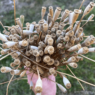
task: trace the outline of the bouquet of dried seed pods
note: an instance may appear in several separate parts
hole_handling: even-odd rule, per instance
[[[78,80],[78,81],[81,85],[80,81],[84,82],[83,80],[79,79],[75,76],[72,76],[68,74],[57,71],[58,66],[62,66],[66,65],[70,71],[70,68],[67,66],[69,66],[73,68],[77,68],[78,67],[77,62],[82,61],[83,61],[83,57],[93,61],[92,59],[88,58],[81,54],[86,54],[89,52],[95,52],[95,47],[89,48],[89,46],[95,43],[95,38],[93,35],[85,36],[83,29],[84,25],[93,19],[94,15],[92,13],[88,18],[83,26],[81,26],[81,22],[82,22],[84,17],[94,8],[95,4],[95,3],[91,2],[90,2],[88,6],[85,8],[84,13],[80,8],[78,9],[74,9],[74,11],[71,11],[67,9],[62,12],[61,11],[63,10],[59,7],[57,7],[54,12],[53,8],[51,5],[49,8],[49,12],[47,16],[47,21],[44,17],[46,11],[46,7],[42,7],[41,14],[41,19],[37,24],[35,21],[31,23],[26,22],[26,27],[23,27],[24,21],[24,16],[22,15],[18,18],[15,19],[17,25],[9,26],[4,26],[2,25],[4,29],[3,33],[4,34],[0,33],[0,39],[2,42],[0,45],[2,46],[1,51],[1,55],[5,55],[0,60],[1,60],[8,56],[9,55],[11,55],[14,60],[14,62],[10,63],[10,67],[1,67],[1,72],[4,73],[8,73],[8,72],[12,75],[20,75],[20,77],[24,77],[26,73],[27,69],[31,72],[37,74],[38,74],[39,77],[36,84],[35,89],[36,93],[41,93],[42,89],[42,83],[41,78],[46,78],[50,75],[52,74],[57,77],[57,73],[61,75],[63,78],[64,87],[60,84],[56,83],[59,88],[64,92],[66,92],[65,86],[68,90],[71,86],[71,85],[69,81],[66,77],[66,75],[70,76]],[[82,14],[83,12],[83,14],[80,20],[78,22],[77,20],[80,14]],[[33,86],[31,81],[30,87],[31,86]],[[61,17],[59,17],[60,15],[61,14]],[[90,84],[87,82],[86,82],[86,83]]]

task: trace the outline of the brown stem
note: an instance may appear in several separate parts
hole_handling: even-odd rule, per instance
[[[72,75],[76,77],[75,75],[67,65],[66,66],[72,74]],[[77,80],[82,88],[84,91],[84,88],[79,80]]]

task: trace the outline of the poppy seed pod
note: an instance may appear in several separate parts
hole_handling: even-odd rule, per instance
[[[48,48],[48,52],[51,56],[54,52],[54,47],[52,46],[48,46],[47,50]]]
[[[95,41],[95,37],[91,37],[90,40],[90,45],[94,43]]]
[[[47,55],[43,57],[43,62],[47,63],[50,62],[50,56]]]
[[[83,57],[77,56],[77,58],[81,61],[83,61]]]
[[[68,63],[73,62],[77,59],[73,56],[71,57],[67,60]]]
[[[25,52],[26,56],[30,56],[30,51],[27,51]]]
[[[56,34],[54,33],[52,33],[51,36],[54,40],[56,38]]]
[[[33,36],[34,40],[38,40],[38,35],[35,35]]]
[[[35,86],[35,92],[38,93],[42,92],[42,81],[40,77],[39,76]]]
[[[63,28],[67,25],[63,22],[60,22],[59,26],[63,26],[61,27]],[[62,30],[63,30],[63,29],[62,28]]]
[[[74,12],[71,12],[69,15],[69,22],[72,26],[74,24],[78,17],[81,12],[79,9],[74,9]]]
[[[68,23],[69,22],[69,18],[68,16],[65,20],[64,18],[64,23]]]
[[[44,73],[43,69],[39,67],[37,67],[39,71],[39,72],[42,76]]]
[[[33,31],[29,30],[31,31],[27,30],[23,30],[23,35],[29,35],[33,33]]]
[[[34,56],[37,57],[39,56],[39,54],[38,50],[34,50],[33,53]]]
[[[43,47],[42,46],[38,46],[38,51],[41,50],[43,50]]]
[[[31,62],[30,61],[26,61],[25,64],[26,68],[27,67],[31,66]]]
[[[29,44],[33,44],[34,42],[34,38],[32,37],[28,40],[29,42]]]
[[[57,37],[61,35],[62,33],[62,31],[61,30],[57,30],[56,33]]]
[[[64,48],[62,43],[58,43],[57,46],[58,49],[63,49]]]
[[[15,59],[14,62],[15,65],[19,65],[20,64],[20,60],[19,59]]]
[[[69,51],[73,52],[71,51],[76,51],[80,49],[82,47],[80,46],[82,45],[78,44],[74,46],[73,46],[67,50]]]
[[[10,31],[12,35],[15,34],[16,34],[16,30],[13,28],[12,27]]]
[[[54,59],[50,59],[50,61],[46,64],[50,65],[53,65],[54,63]]]
[[[37,70],[37,66],[35,65],[33,65],[32,68],[33,70]]]
[[[47,22],[49,25],[52,20],[52,18],[50,14],[50,13],[48,13],[47,18]]]
[[[49,70],[50,74],[55,74],[57,72],[53,69],[55,68],[50,68]]]
[[[9,35],[9,37],[7,37],[11,40],[12,40],[13,36],[14,35]]]
[[[16,22],[20,27],[21,29],[22,27],[22,26],[21,22],[19,18],[16,18]]]
[[[29,52],[31,54],[33,54],[33,49],[30,49]]]
[[[55,31],[57,31],[59,27],[58,25],[54,25],[53,29],[54,27],[55,29]]]
[[[60,64],[58,60],[55,60],[54,63],[55,66],[59,66],[59,64]]]
[[[91,35],[87,37],[84,41],[85,42],[89,41],[91,39]]]
[[[68,64],[70,66],[74,68],[77,68],[79,66],[74,62],[72,62]]]
[[[83,28],[81,26],[76,32],[76,34],[75,32],[76,37],[80,37],[81,33],[83,32]]]
[[[22,61],[24,63],[28,60],[25,58],[23,58]]]
[[[39,55],[42,56],[43,56],[44,53],[43,50],[39,50]]]
[[[48,40],[48,38],[52,38],[50,37],[52,36],[47,34],[44,41],[46,44]]]
[[[49,6],[49,13],[51,16],[52,18],[53,16],[53,7],[51,6]]]
[[[44,42],[42,41],[40,41],[39,44],[39,46],[45,47],[46,46]]]
[[[47,40],[48,45],[51,45],[52,47],[54,40],[52,38],[48,38],[48,42]]]
[[[94,18],[94,14],[91,14],[87,20],[87,22],[93,19]]]
[[[95,52],[95,48],[88,48],[89,50],[89,52]]]
[[[41,12],[41,14],[42,20],[46,12],[46,7],[43,6]]]
[[[43,26],[43,31],[46,32],[47,32],[48,28],[48,24],[46,23],[44,23]]]
[[[20,15],[20,20],[23,27],[24,21],[24,15]]]
[[[69,31],[72,30],[73,26],[71,25],[64,31],[67,32]]]
[[[9,65],[13,68],[17,65],[13,63],[12,63]]]
[[[36,21],[33,21],[32,23],[34,26],[35,28],[36,24]]]
[[[29,30],[32,34],[34,27],[34,25],[32,24],[30,24]]]
[[[1,67],[1,72],[4,73],[10,72],[12,69],[9,67]]]
[[[35,28],[38,34],[40,31],[40,27],[38,23],[37,25],[36,23]]]
[[[57,7],[54,13],[53,20],[55,22],[57,18],[58,18],[60,14],[62,9],[59,7]]]
[[[67,32],[65,35],[70,36],[70,37],[74,35],[74,32],[72,31]]]
[[[10,74],[13,75],[13,74],[16,75],[20,75],[21,71],[17,69],[15,70],[11,70]]]
[[[9,35],[8,34],[4,34],[4,35],[9,41]]]
[[[86,35],[82,32],[80,36],[80,37],[84,37]]]
[[[61,21],[63,21],[69,14],[70,12],[67,8],[62,14]]]
[[[44,40],[46,35],[46,33],[42,33],[41,38],[41,40]]]
[[[24,77],[26,73],[26,70],[25,70],[21,72],[20,77]]]
[[[27,21],[26,26],[30,26],[30,23],[28,22]]]
[[[79,21],[76,21],[76,22],[73,29],[74,33],[78,30],[76,29],[79,29],[80,25]]]
[[[10,34],[10,32],[5,32],[4,34],[6,34],[3,36],[6,36],[7,39]]]
[[[83,40],[83,37],[79,36],[81,37],[76,38],[75,42],[76,44]],[[85,43],[89,45],[91,43]],[[82,45],[83,47],[83,44]]]
[[[63,77],[63,82],[67,89],[70,89],[71,88],[71,84],[68,79],[64,76]]]
[[[33,49],[36,50],[34,49],[38,50],[38,47],[32,45],[31,44],[30,49]]]
[[[28,45],[28,41],[24,40],[23,41],[19,41],[19,45],[21,46],[25,46],[24,47]]]
[[[19,57],[21,53],[19,52],[13,52],[15,53],[11,53],[13,54],[11,55],[13,59],[17,59],[18,57],[18,55]]]
[[[70,40],[70,41],[73,46],[77,38],[75,37],[77,36],[72,36]]]
[[[66,35],[63,39],[64,39],[64,41],[68,42],[70,38],[68,38],[70,37]]]
[[[17,42],[18,42],[18,40],[15,36],[14,38],[13,36],[12,41]]]
[[[88,53],[89,49],[87,47],[83,47],[78,50],[78,54],[84,54]]]
[[[36,58],[36,62],[40,62],[41,61],[41,57],[39,56],[37,57]]]
[[[52,33],[55,33],[55,29],[54,26],[51,30]]]
[[[67,42],[67,45],[66,43],[65,48],[67,48],[67,49],[71,47],[73,45],[69,42]]]
[[[43,21],[43,19],[39,21],[40,30],[43,30],[44,19]],[[41,32],[42,31],[40,31],[40,32]]]
[[[4,35],[0,33],[0,40],[7,42],[8,41],[6,37],[5,35],[4,37]]]
[[[65,26],[59,25],[58,29],[62,31],[64,27]]]
[[[62,92],[64,93],[68,92],[67,91],[62,85],[57,83],[57,85]]]
[[[4,55],[8,53],[9,49],[2,49],[1,51],[1,55]]]
[[[79,58],[77,57],[76,56],[76,61],[74,62],[79,62]]]
[[[44,50],[44,53],[47,54],[48,54],[48,46],[46,46]]]
[[[9,48],[15,45],[17,42],[9,41],[8,41],[1,46],[4,48]]]
[[[86,7],[84,11],[83,16],[87,15],[90,11],[94,8],[95,4],[94,2],[90,2],[88,6]]]
[[[16,31],[16,33],[21,35],[22,31],[19,25],[17,25],[14,27]]]
[[[64,54],[65,52],[64,48],[63,50],[62,48],[60,51],[60,54]]]

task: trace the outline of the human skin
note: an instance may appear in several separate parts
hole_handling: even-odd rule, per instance
[[[50,75],[48,78],[42,78],[42,92],[41,95],[56,95],[56,84],[54,82],[50,81],[51,80],[55,81],[55,76],[54,75]],[[38,76],[35,74],[33,75],[33,73],[31,73],[28,71],[26,73],[27,74],[28,82],[30,84],[31,78],[32,78],[32,82],[33,82],[33,89],[32,90],[34,91],[35,95],[37,94],[35,92],[34,90],[35,89],[36,82],[38,78]],[[34,76],[32,77],[32,75]],[[49,79],[51,79],[49,80]]]

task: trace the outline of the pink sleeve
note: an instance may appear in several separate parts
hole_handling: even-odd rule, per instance
[[[55,81],[55,76],[51,75],[48,77],[49,78],[49,79],[46,79],[48,78],[44,78],[42,80],[42,95],[56,95],[56,84],[53,82],[49,80],[50,78],[52,80]],[[33,91],[36,92],[34,90],[36,82],[38,78],[39,77],[35,74],[34,74],[32,79],[33,85]],[[33,73],[29,74],[31,73],[28,71],[25,73],[27,74],[28,82],[30,85],[31,78]]]

